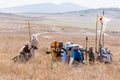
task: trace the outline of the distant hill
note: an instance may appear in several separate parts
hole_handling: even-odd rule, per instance
[[[35,18],[35,16],[38,17],[40,16],[41,18],[41,15],[44,16],[42,15],[47,16],[53,15],[51,16],[55,15],[56,16],[95,16],[95,18],[98,14],[98,16],[102,15],[104,9],[104,15],[109,17],[120,18],[120,8],[100,8],[98,9],[89,9],[85,10],[73,11],[66,12],[56,13],[44,13],[40,12],[42,13],[36,12],[26,12],[22,13],[24,12],[18,13],[12,13],[8,12],[10,13],[6,12],[8,13],[0,12],[0,15],[9,16],[18,16],[18,14],[21,15],[22,14],[21,18],[22,17],[29,16],[30,17],[31,16],[32,18],[33,14]]]
[[[38,4],[28,5],[16,7],[6,8],[0,9],[0,12],[9,13],[60,13],[67,12],[78,11],[82,10],[91,9],[83,6],[81,6],[73,3],[69,3],[55,4],[49,3],[45,3],[43,4]]]
[[[104,9],[104,13],[106,14],[103,14],[107,17],[116,19],[120,19],[120,8],[100,8],[98,9],[90,9],[86,10],[74,11],[69,12],[57,13],[45,13],[47,14],[43,13],[33,12],[28,13],[30,12],[22,13],[0,13],[0,18],[3,19],[7,19],[5,18],[12,20],[10,19],[19,20],[29,20],[27,19],[32,20],[42,20],[47,18],[45,17],[50,17],[48,16],[55,17],[82,17],[86,18],[84,17],[88,18],[86,17],[90,18],[94,18],[98,15],[99,16],[101,16]]]
[[[73,16],[71,15],[80,16],[97,16],[98,15],[99,16],[103,14],[103,9],[104,11],[104,15],[109,17],[120,18],[120,8],[101,8],[97,9],[91,9],[85,10],[75,11],[63,13],[60,15],[69,15]]]

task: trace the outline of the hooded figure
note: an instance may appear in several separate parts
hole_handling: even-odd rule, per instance
[[[88,50],[89,58],[89,62],[90,64],[93,63],[95,59],[93,51],[93,47],[89,47],[89,52]]]
[[[107,56],[105,64],[107,63],[111,63],[112,62],[112,58],[110,50],[109,49]]]
[[[104,62],[106,62],[107,59],[108,49],[106,46],[104,49],[103,47],[103,54],[102,54]]]
[[[31,45],[32,48],[37,49],[38,43],[38,41],[37,34],[33,34],[32,36]]]
[[[103,51],[102,46],[100,46],[98,52],[99,50],[98,55],[98,60],[101,62],[103,59]]]
[[[24,59],[27,61],[29,57],[30,53],[30,43],[28,42],[26,42],[24,46],[20,49],[19,53],[19,57],[21,55],[23,55]]]
[[[37,34],[33,34],[32,36],[31,45],[31,55],[34,56],[34,50],[39,48],[37,47],[38,45],[38,41]]]
[[[71,42],[67,42],[65,45],[65,49],[68,50],[70,48],[71,44]]]

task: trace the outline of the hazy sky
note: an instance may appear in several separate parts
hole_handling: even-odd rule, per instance
[[[18,6],[30,4],[43,3],[47,3],[45,2],[49,3],[53,3],[58,4],[66,2],[70,2],[82,5],[82,6],[94,8],[105,7],[119,7],[120,9],[120,0],[0,0],[0,8],[4,8],[9,7]]]

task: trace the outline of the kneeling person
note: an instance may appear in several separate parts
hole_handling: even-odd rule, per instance
[[[89,47],[89,52],[88,50],[89,58],[89,63],[92,64],[93,63],[95,59],[93,51],[93,47]]]
[[[30,53],[30,43],[28,41],[21,49],[19,53],[19,56],[23,55],[24,59],[27,61],[29,59]]]

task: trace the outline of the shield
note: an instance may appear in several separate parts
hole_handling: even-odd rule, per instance
[[[51,50],[52,60],[55,60],[56,59],[56,55],[58,55],[54,52],[58,50],[59,50],[59,42],[55,41],[56,42],[52,42],[51,45]]]

